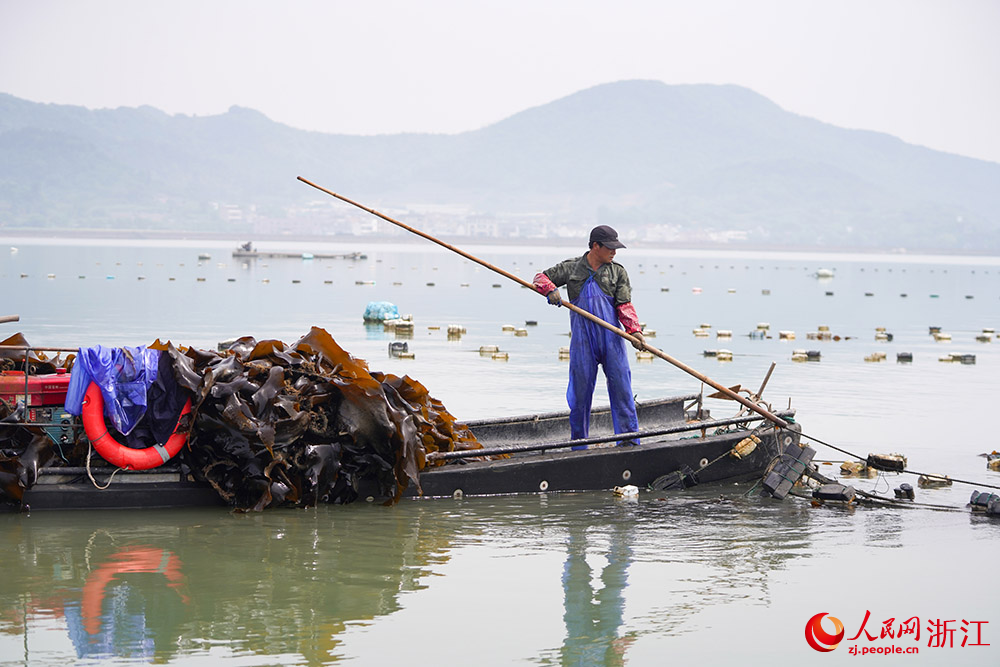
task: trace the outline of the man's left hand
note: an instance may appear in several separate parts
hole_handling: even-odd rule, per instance
[[[644,338],[641,332],[635,332],[630,334],[633,338],[632,344],[635,349],[643,352],[646,348]]]

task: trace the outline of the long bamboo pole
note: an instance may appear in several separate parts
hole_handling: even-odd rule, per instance
[[[635,344],[642,344],[649,352],[717,390],[725,395],[764,417],[779,427],[788,427],[789,423],[771,412],[647,343],[642,342],[622,329],[613,325],[567,301],[563,301],[562,305],[581,316]],[[503,269],[493,265],[456,247],[373,209],[318,185],[300,176],[298,180],[327,194],[437,244],[485,267],[537,293],[533,284]]]

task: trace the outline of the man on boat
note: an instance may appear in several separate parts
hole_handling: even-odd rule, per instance
[[[618,249],[625,248],[614,229],[602,224],[591,231],[588,251],[580,257],[568,259],[534,276],[535,290],[547,297],[550,304],[558,306],[562,303],[558,288],[565,284],[571,303],[626,331],[638,340],[632,345],[641,350],[644,344],[636,313],[631,301],[631,286],[625,267],[613,261]],[[596,383],[598,364],[602,366],[606,378],[615,433],[638,431],[638,423],[624,338],[571,311],[570,371],[567,398],[570,409],[571,439],[588,438],[592,399]]]

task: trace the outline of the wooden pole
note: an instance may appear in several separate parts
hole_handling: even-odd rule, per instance
[[[300,176],[298,180],[346,203],[350,204],[397,226],[437,244],[485,267],[537,293],[533,284],[439,239],[348,198],[320,186]],[[717,390],[767,419],[779,427],[788,427],[789,423],[762,407],[647,343],[643,342],[644,347],[651,353]],[[634,344],[640,344],[639,340],[622,329],[613,325],[567,301],[563,301],[562,305],[581,316],[609,330]]]

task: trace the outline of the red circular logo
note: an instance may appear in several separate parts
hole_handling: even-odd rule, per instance
[[[827,633],[822,627],[821,620],[829,614],[825,612],[815,615],[805,624],[805,637],[810,646],[815,650],[821,652],[828,652],[834,650],[842,640],[844,636],[844,627],[842,623],[838,618],[831,616],[828,617],[835,624],[835,630],[834,634]]]

